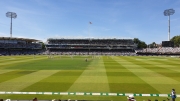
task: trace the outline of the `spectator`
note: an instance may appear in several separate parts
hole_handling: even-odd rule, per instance
[[[172,101],[175,101],[176,97],[176,94],[175,89],[172,89],[171,95]]]
[[[133,95],[130,95],[127,97],[128,101],[136,101]]]
[[[33,101],[37,101],[37,100],[36,96],[33,100]]]

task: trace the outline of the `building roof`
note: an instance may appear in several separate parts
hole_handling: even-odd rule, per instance
[[[32,42],[39,42],[37,41],[41,42],[41,40],[34,39],[24,38],[11,37],[0,37],[0,40],[20,40]]]

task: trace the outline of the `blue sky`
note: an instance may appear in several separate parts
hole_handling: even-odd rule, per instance
[[[172,8],[175,10],[175,14],[171,16],[171,37],[178,35],[180,35],[180,0],[0,0],[0,37],[10,37],[10,18],[7,18],[5,14],[9,11],[17,13],[17,18],[13,20],[13,29],[12,33],[13,37],[33,38],[45,41],[48,38],[86,38],[90,37],[97,38],[138,38],[148,44],[153,42],[160,43],[164,41],[168,40],[168,17],[163,15],[164,10]],[[93,24],[89,24],[90,21]]]

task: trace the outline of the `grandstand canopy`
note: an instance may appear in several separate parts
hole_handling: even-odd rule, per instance
[[[23,38],[11,37],[0,37],[0,40],[20,40],[28,42],[41,42],[41,40],[31,39],[27,38]]]

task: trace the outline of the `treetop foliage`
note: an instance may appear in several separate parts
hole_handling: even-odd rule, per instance
[[[176,47],[180,47],[180,35],[176,35],[178,36],[174,36],[170,41],[173,41],[174,43],[175,48]]]

